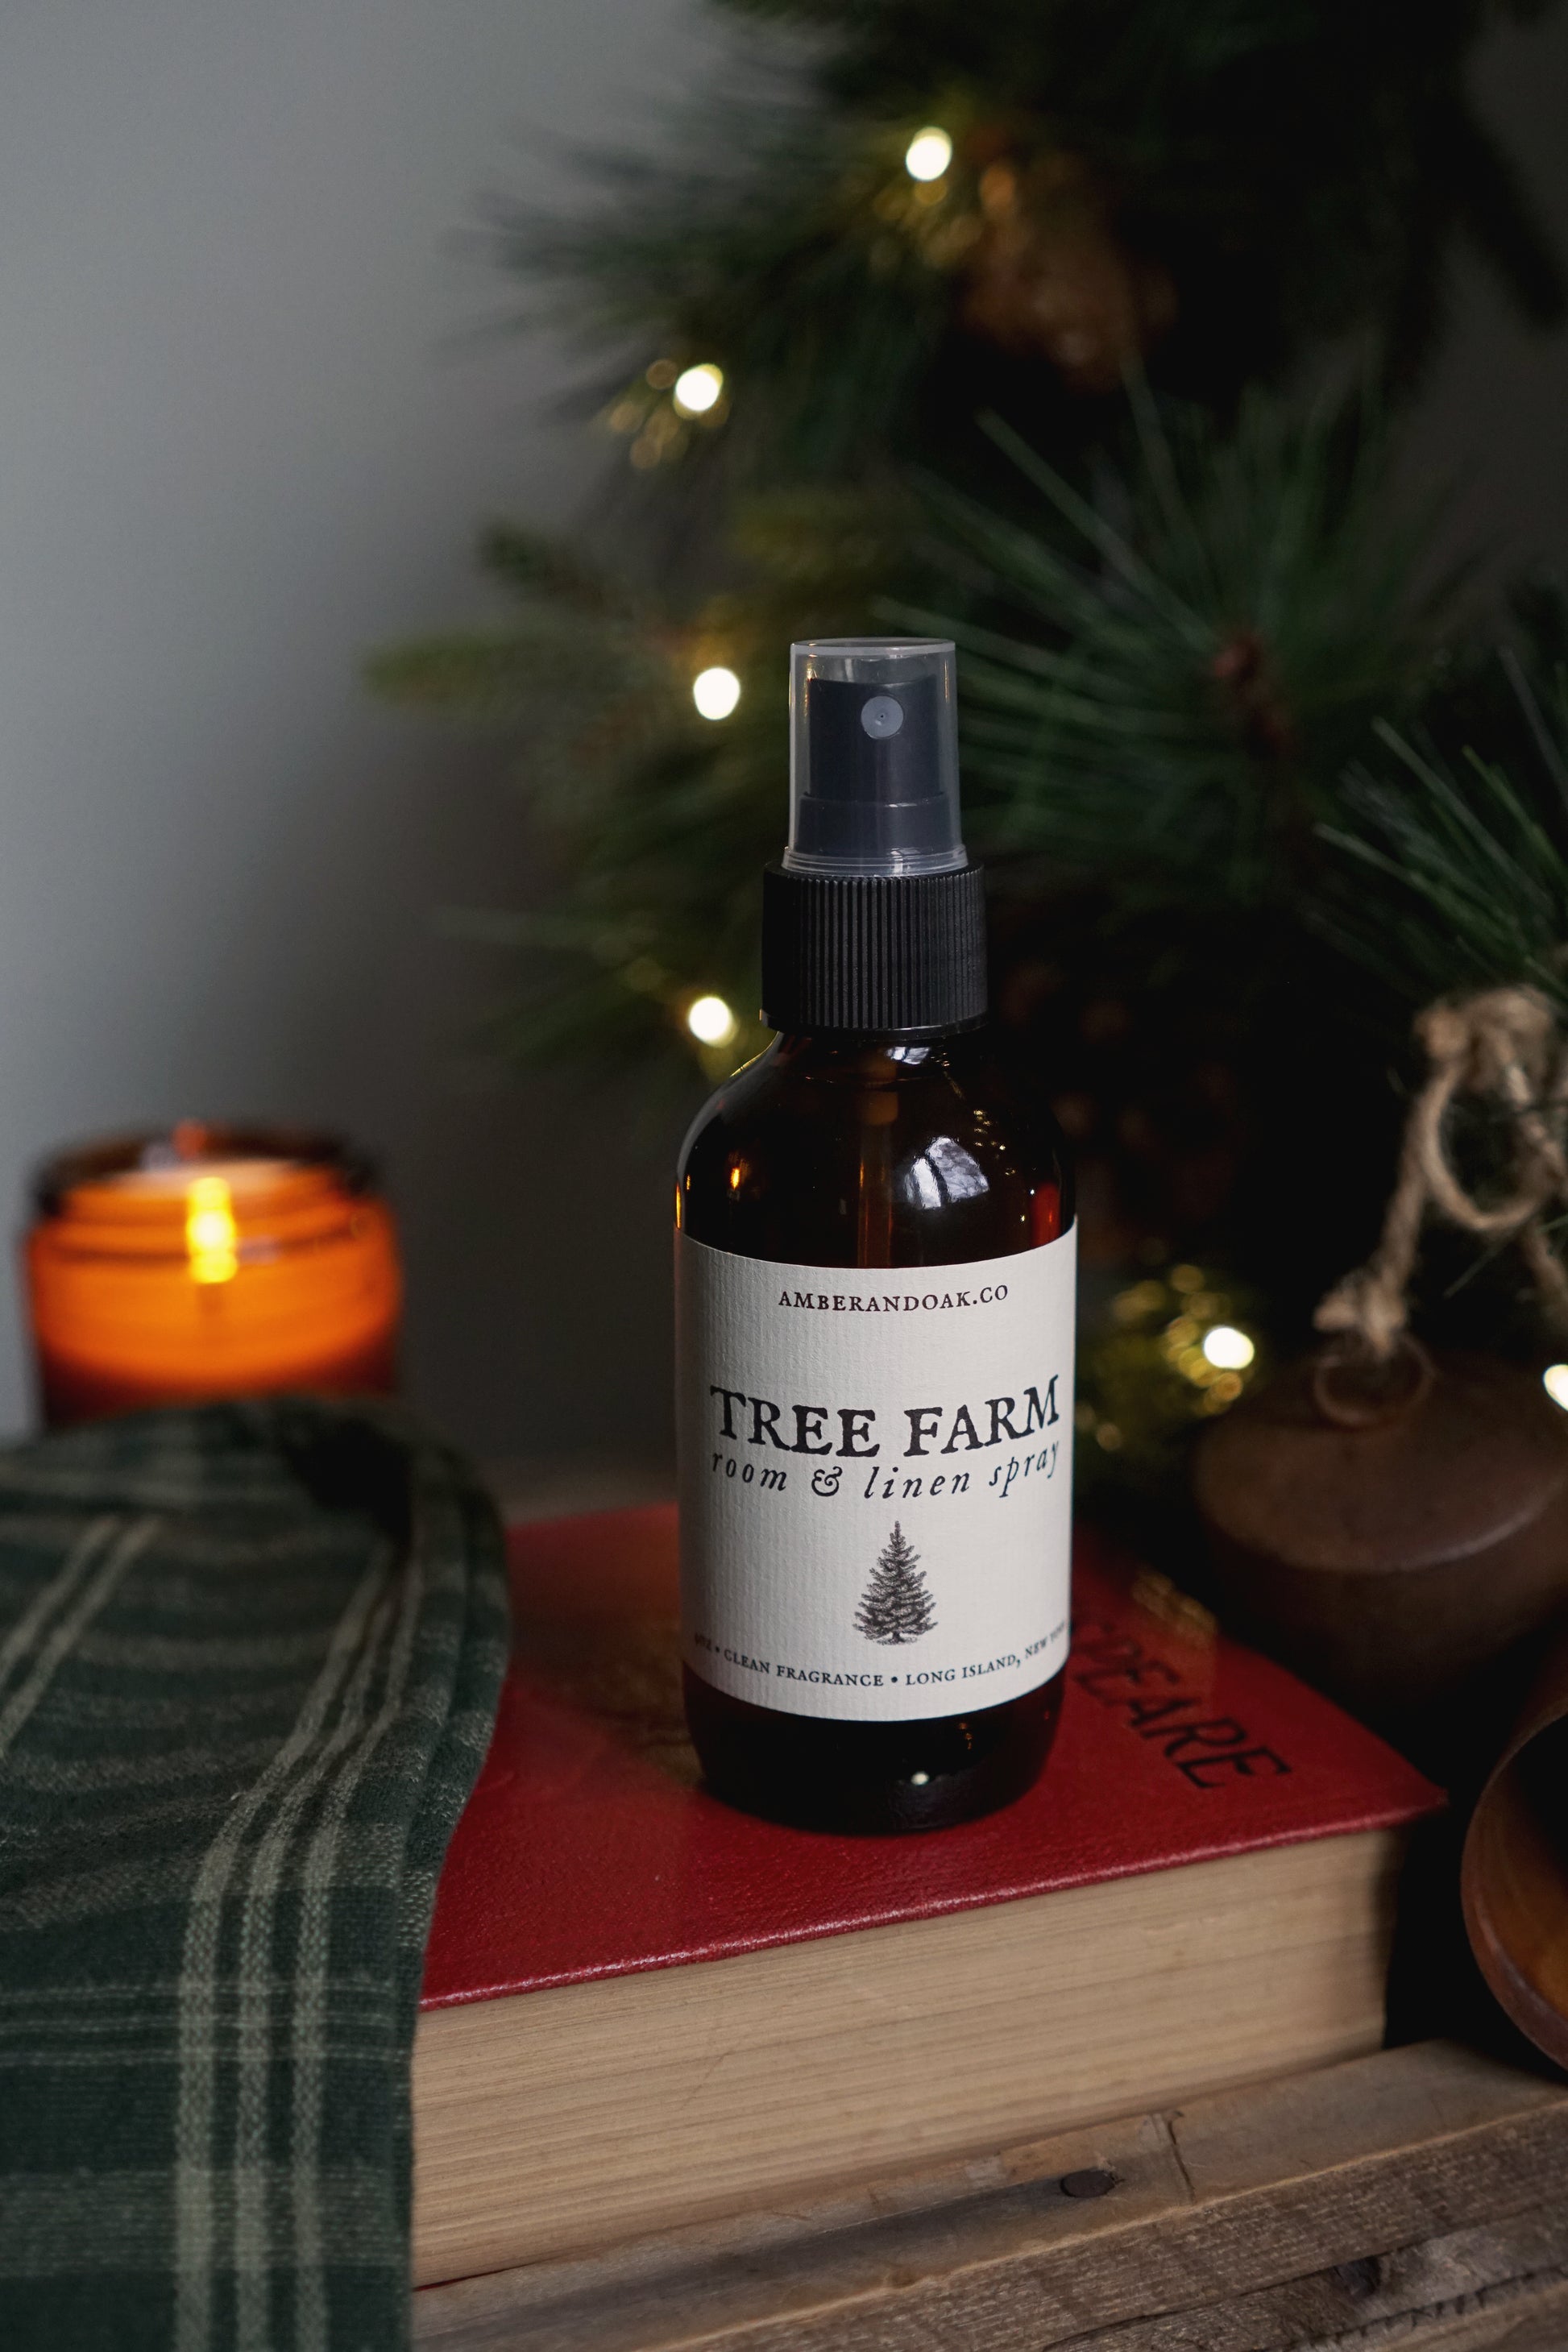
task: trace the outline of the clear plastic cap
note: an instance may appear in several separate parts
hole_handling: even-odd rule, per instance
[[[791,656],[791,819],[784,866],[791,871],[820,875],[896,876],[952,871],[968,864],[960,827],[953,644],[919,639],[840,639],[795,643]]]

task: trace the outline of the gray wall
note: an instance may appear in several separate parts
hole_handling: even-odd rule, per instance
[[[582,1123],[555,1090],[478,1085],[460,1069],[460,1041],[500,975],[486,958],[435,936],[435,902],[515,901],[529,887],[529,849],[493,753],[375,707],[355,681],[365,648],[477,610],[470,551],[477,522],[502,509],[550,519],[567,512],[584,451],[538,417],[567,371],[545,345],[474,339],[507,299],[494,273],[458,249],[481,190],[547,191],[561,169],[520,146],[519,131],[604,137],[689,61],[680,0],[6,0],[0,52],[0,1215],[14,1217],[26,1165],[53,1139],[176,1114],[255,1111],[338,1122],[383,1149],[406,1229],[414,1385],[426,1404],[488,1451],[535,1453],[574,1442],[584,1409],[647,1442],[663,1434],[666,1167],[626,1145],[610,1104]],[[22,1346],[7,1269],[0,1309],[0,1426],[26,1415]]]
[[[1473,257],[1461,255],[1454,276],[1451,312],[1454,331],[1427,394],[1412,451],[1413,467],[1454,486],[1456,541],[1490,550],[1493,572],[1539,555],[1568,570],[1568,331],[1543,337],[1521,325]],[[1554,16],[1543,28],[1508,26],[1491,37],[1479,61],[1478,93],[1486,113],[1500,128],[1528,184],[1568,253],[1568,9],[1558,0]]]
[[[556,1087],[504,1087],[464,1070],[457,1041],[498,980],[492,966],[432,932],[434,903],[515,900],[534,885],[531,853],[491,751],[375,709],[354,680],[365,647],[474,612],[472,524],[500,509],[547,518],[568,512],[584,452],[538,419],[563,362],[542,346],[464,340],[499,308],[496,282],[451,242],[485,185],[541,189],[556,168],[514,146],[518,126],[600,136],[689,71],[695,48],[680,0],[7,0],[0,40],[0,1200],[18,1208],[24,1170],[52,1139],[179,1113],[268,1112],[338,1121],[384,1150],[404,1219],[412,1284],[410,1368],[420,1401],[489,1453],[658,1445],[665,1429],[667,1168],[603,1097],[584,1114]],[[1429,404],[1421,461],[1474,460],[1471,518],[1568,556],[1568,355],[1520,335],[1467,276],[1458,289],[1463,331]],[[1568,227],[1568,28],[1500,37],[1486,65],[1489,101],[1517,132]],[[27,1412],[19,1328],[9,1288],[0,1297],[0,1426]]]

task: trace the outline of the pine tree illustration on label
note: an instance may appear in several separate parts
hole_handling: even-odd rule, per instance
[[[917,1563],[920,1558],[903,1535],[900,1525],[896,1522],[857,1612],[856,1626],[868,1640],[885,1644],[900,1644],[918,1639],[935,1628],[934,1599]]]

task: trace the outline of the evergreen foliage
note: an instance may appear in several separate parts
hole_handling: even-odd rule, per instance
[[[1320,916],[1324,929],[1395,995],[1415,1005],[1441,994],[1506,983],[1533,984],[1568,1021],[1568,596],[1553,583],[1540,583],[1515,597],[1513,638],[1484,660],[1469,664],[1410,734],[1380,721],[1374,729],[1384,757],[1356,761],[1346,779],[1342,819],[1321,831],[1351,863]]]
[[[1435,648],[1458,584],[1430,560],[1437,502],[1402,511],[1390,495],[1384,434],[1363,403],[1321,400],[1299,412],[1253,388],[1224,431],[1200,411],[1160,411],[1141,386],[1133,385],[1134,460],[1124,475],[1104,467],[1087,494],[1002,425],[991,429],[1022,478],[1008,512],[940,491],[934,500],[974,582],[966,613],[929,615],[962,646],[967,777],[990,856],[1023,854],[1116,877],[1121,894],[1176,898],[1194,908],[1291,903],[1320,858],[1314,827],[1337,809],[1340,774],[1375,717],[1405,711],[1430,683]]]
[[[675,1038],[681,1004],[710,988],[742,1009],[755,1003],[758,875],[779,845],[787,745],[783,669],[791,637],[900,625],[955,636],[962,653],[966,837],[1015,897],[1087,878],[1110,880],[1120,904],[1282,910],[1294,926],[1322,850],[1316,828],[1337,814],[1340,773],[1377,715],[1407,716],[1428,690],[1458,582],[1435,573],[1430,553],[1435,509],[1401,513],[1389,495],[1382,439],[1360,399],[1294,406],[1254,390],[1227,430],[1194,409],[1162,409],[1134,386],[1135,436],[1126,470],[1103,459],[1081,489],[995,419],[988,428],[1017,486],[1005,505],[958,492],[925,473],[879,498],[803,492],[746,506],[738,530],[750,566],[746,593],[712,598],[682,627],[642,597],[514,530],[489,534],[486,563],[518,600],[509,629],[399,649],[375,665],[376,683],[400,699],[527,725],[529,797],[563,854],[561,901],[545,916],[484,918],[473,934],[531,950],[534,991],[508,1015],[510,1042],[537,1055],[574,1049],[637,1055]],[[721,657],[742,679],[741,708],[720,728],[696,717],[686,681]]]
[[[882,1550],[854,1619],[858,1631],[869,1640],[888,1645],[899,1645],[918,1639],[936,1627],[934,1599],[918,1565],[919,1558],[896,1523]]]
[[[1437,566],[1437,502],[1394,494],[1401,407],[1436,349],[1446,274],[1462,236],[1528,320],[1551,324],[1564,310],[1561,263],[1468,89],[1481,35],[1542,0],[712,0],[736,34],[732,65],[669,130],[663,156],[582,158],[591,198],[565,218],[498,208],[493,235],[538,319],[575,336],[590,373],[584,396],[617,459],[572,551],[510,526],[489,534],[482,558],[512,603],[501,626],[390,651],[372,673],[388,696],[517,732],[523,786],[561,877],[545,913],[468,916],[468,932],[519,950],[523,983],[492,1030],[507,1052],[720,1075],[756,1047],[758,877],[783,831],[787,644],[800,637],[919,628],[959,642],[968,840],[992,868],[1002,1014],[1049,1064],[1121,1246],[1173,1248],[1234,1266],[1292,1315],[1371,1238],[1397,1112],[1386,1065],[1413,1004],[1440,988],[1526,974],[1564,997],[1558,956],[1568,913],[1563,684],[1541,598],[1508,666],[1474,651],[1462,574]],[[1326,1194],[1309,1113],[1328,1087],[1364,1143]],[[709,991],[742,1016],[731,1046],[695,1047],[682,1017]],[[694,713],[691,680],[714,663],[740,677],[739,708],[717,725]],[[905,155],[924,125],[952,142],[947,169],[917,179]],[[694,362],[722,372],[722,396],[695,415],[678,386]]]
[[[725,442],[697,432],[680,441],[770,483],[804,473],[845,476],[916,452],[950,466],[979,412],[992,407],[1054,450],[1102,430],[1094,404],[1118,390],[1127,364],[1147,357],[1160,385],[1224,412],[1247,383],[1274,378],[1332,341],[1354,341],[1380,381],[1409,384],[1434,349],[1447,259],[1460,232],[1483,253],[1518,309],[1539,321],[1562,313],[1562,268],[1468,88],[1476,41],[1490,22],[1541,13],[1523,0],[719,0],[719,14],[755,28],[729,78],[669,126],[666,160],[615,154],[583,158],[599,201],[565,219],[501,212],[496,225],[504,257],[589,347],[722,363],[733,403]],[[940,124],[952,139],[952,165],[935,182],[911,184],[903,156],[913,130]]]

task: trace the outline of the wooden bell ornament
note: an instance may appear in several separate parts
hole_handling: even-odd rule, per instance
[[[1460,1743],[1437,1720],[1491,1663],[1551,1619],[1568,1598],[1568,1421],[1530,1371],[1486,1356],[1426,1351],[1405,1331],[1405,1295],[1427,1206],[1472,1231],[1519,1242],[1549,1307],[1563,1305],[1564,1277],[1541,1227],[1541,1211],[1568,1185],[1557,1129],[1563,1086],[1549,1008],[1532,991],[1509,990],[1429,1010],[1417,1025],[1433,1067],[1408,1122],[1398,1179],[1377,1253],[1324,1299],[1316,1318],[1329,1343],[1244,1401],[1206,1433],[1194,1456],[1194,1488],[1222,1599],[1236,1624],[1359,1714],[1430,1758],[1458,1753]],[[1480,1207],[1463,1192],[1443,1150],[1443,1118],[1459,1090],[1500,1096],[1512,1116],[1515,1192],[1499,1207]]]
[[[1406,1338],[1385,1363],[1373,1367],[1332,1348],[1289,1369],[1206,1432],[1194,1465],[1195,1498],[1209,1538],[1214,1570],[1228,1618],[1364,1718],[1406,1741],[1422,1717],[1457,1698],[1479,1670],[1552,1616],[1568,1590],[1568,1422],[1529,1373],[1487,1357],[1427,1352]]]

